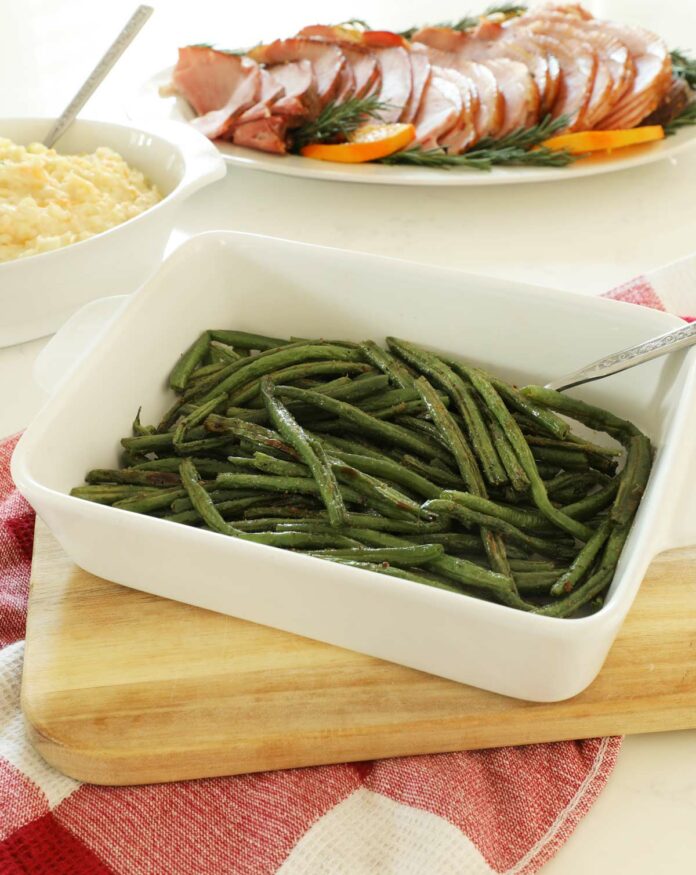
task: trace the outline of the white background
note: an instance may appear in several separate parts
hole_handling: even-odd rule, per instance
[[[192,198],[182,214],[171,244],[196,231],[225,227],[368,251],[562,288],[575,293],[594,294],[696,250],[696,149],[669,161],[626,172],[557,184],[477,189],[403,189],[297,180],[230,168],[227,179]],[[606,790],[567,844],[543,871],[549,875],[631,872],[635,875],[692,873],[696,865],[696,732],[628,737]],[[401,28],[420,22],[455,19],[476,8],[475,0],[300,0],[236,2],[232,0],[160,0],[148,25],[83,112],[86,117],[120,119],[129,94],[149,75],[174,62],[178,44],[213,42],[234,47],[289,34],[304,24],[364,18],[374,27]],[[58,114],[136,5],[135,0],[0,0],[0,116]],[[696,0],[600,0],[586,3],[593,12],[649,26],[666,37],[671,47],[696,48]],[[24,428],[43,398],[31,379],[32,363],[43,341],[0,351],[0,437]]]

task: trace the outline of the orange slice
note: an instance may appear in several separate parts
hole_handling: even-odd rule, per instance
[[[335,144],[310,144],[300,149],[300,154],[307,158],[345,163],[363,163],[384,157],[404,148],[412,142],[415,137],[415,127],[411,124],[393,123],[395,124],[367,124],[357,129],[351,134],[347,143]]]
[[[559,150],[566,149],[573,154],[580,154],[599,151],[610,151],[628,146],[651,142],[663,139],[665,135],[662,126],[656,125],[620,130],[597,130],[563,134],[544,141],[541,145],[553,150]]]

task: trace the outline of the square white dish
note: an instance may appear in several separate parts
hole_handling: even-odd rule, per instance
[[[680,321],[662,312],[379,257],[231,232],[210,232],[184,243],[120,310],[25,433],[15,452],[12,469],[16,483],[77,565],[94,574],[148,592],[290,631],[507,695],[538,701],[555,701],[577,694],[595,678],[632,602],[650,560],[661,550],[696,541],[696,521],[690,501],[696,427],[696,352],[663,358],[572,393],[632,419],[652,437],[658,450],[651,479],[604,608],[590,617],[562,620],[522,613],[491,603],[80,500],[67,494],[89,468],[117,465],[120,442],[141,404],[144,421],[155,421],[171,401],[165,378],[180,352],[206,327],[229,327],[283,336],[337,336],[358,340],[394,334],[480,364],[519,383],[544,382],[610,352],[668,330]]]

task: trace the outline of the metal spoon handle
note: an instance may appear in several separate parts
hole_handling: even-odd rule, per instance
[[[606,377],[656,358],[666,355],[696,343],[696,322],[684,326],[605,357],[547,384],[546,388],[554,389],[559,391],[588,382]]]
[[[106,76],[149,18],[153,11],[152,6],[140,5],[135,11],[109,48],[100,60],[66,108],[54,124],[44,140],[44,145],[50,148],[63,134],[72,123],[86,102]]]

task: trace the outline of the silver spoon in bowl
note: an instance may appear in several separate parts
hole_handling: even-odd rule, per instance
[[[546,384],[545,388],[561,391],[589,382],[601,379],[659,357],[696,344],[696,321],[609,355]]]
[[[144,25],[154,10],[151,6],[140,5],[133,14],[67,106],[56,121],[44,139],[43,144],[49,148],[65,133],[87,101],[104,79]]]

